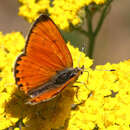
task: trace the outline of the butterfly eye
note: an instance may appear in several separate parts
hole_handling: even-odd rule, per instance
[[[81,71],[81,74],[83,74],[83,71]]]

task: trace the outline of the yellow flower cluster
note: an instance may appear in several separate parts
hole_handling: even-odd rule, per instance
[[[61,29],[68,29],[70,23],[74,25],[76,25],[82,22],[82,21],[80,17],[83,7],[92,3],[101,4],[102,4],[107,0],[65,0],[59,1],[61,0],[52,0],[54,1],[47,0],[28,0],[30,1],[24,0],[20,0],[18,1],[22,4],[21,5],[19,9],[19,15],[24,17],[30,22],[34,21],[41,13],[49,13],[51,17],[60,28]]]
[[[13,125],[13,122],[15,122],[20,118],[18,117],[12,117],[12,115],[6,112],[6,106],[10,100],[11,100],[14,95],[12,95],[12,94],[16,88],[15,82],[13,74],[14,63],[16,59],[16,56],[20,53],[24,46],[24,39],[22,35],[18,32],[17,33],[13,32],[11,34],[7,34],[4,36],[0,31],[0,129],[2,130],[7,127],[9,127]],[[14,111],[17,112],[17,110]]]
[[[36,19],[39,15],[41,13],[46,12],[49,7],[50,1],[51,0],[20,0],[18,1],[22,4],[21,5],[19,9],[19,15],[21,16],[25,16],[23,17],[27,18],[28,21],[31,22]]]
[[[67,126],[67,130],[97,130],[95,129],[104,130],[130,130],[130,60],[126,60],[126,61],[118,63],[119,64],[112,64],[108,63],[105,65],[96,66],[96,70],[89,70],[89,77],[87,86],[88,90],[87,92],[80,84],[80,87],[78,95],[78,96],[80,100],[85,100],[85,102],[84,103],[79,105],[75,110],[71,111],[69,121]],[[86,79],[83,74],[83,78],[82,75],[79,79],[79,81],[85,82],[87,80]],[[110,69],[114,69],[117,71],[97,71],[100,70],[112,70]]]
[[[13,73],[13,69],[15,61],[17,55],[21,53],[24,47],[25,41],[23,37],[19,32],[4,35],[0,32],[0,129],[10,128],[12,127],[18,130],[18,123],[21,118],[26,127],[21,127],[26,130],[49,130],[52,128],[56,129],[77,130],[90,130],[98,128],[102,130],[125,130],[130,129],[129,125],[130,125],[130,91],[130,60],[123,61],[117,64],[112,64],[108,63],[105,65],[97,66],[97,70],[101,69],[105,70],[114,69],[117,71],[94,71],[89,68],[93,63],[90,59],[86,57],[84,53],[80,52],[78,48],[75,48],[69,44],[68,45],[70,51],[73,57],[74,67],[85,65],[85,71],[89,71],[89,78],[87,72],[84,72],[79,78],[77,83],[74,83],[75,86],[79,86],[79,89],[70,86],[66,88],[63,92],[54,99],[45,103],[41,103],[37,105],[32,106],[25,104],[26,96],[21,92],[17,88],[15,84]]]

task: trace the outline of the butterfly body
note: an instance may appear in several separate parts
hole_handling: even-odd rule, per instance
[[[64,40],[61,35],[58,29],[51,19],[46,15],[41,15],[36,21],[32,27],[27,39],[25,49],[25,51],[17,58],[15,66],[15,77],[16,83],[20,89],[21,90],[25,92],[30,98],[28,102],[26,103],[33,105],[38,103],[47,101],[55,97],[59,93],[68,85],[74,82],[79,76],[83,71],[84,67],[83,65],[81,68],[75,67],[77,68],[73,68],[73,63],[71,55],[66,45]]]
[[[60,88],[59,91],[58,91],[52,95],[51,94],[51,98],[46,98],[48,99],[44,100],[44,102],[49,100],[53,98],[58,95],[58,93],[62,91],[66,86],[73,83],[78,77],[82,72],[84,68],[84,66],[81,68],[71,68],[63,70],[63,71],[58,72],[56,73],[58,74],[53,77],[46,83],[33,90],[29,91],[29,93],[28,93],[31,98],[36,98],[38,96],[43,95],[43,94],[48,92],[54,89],[56,89]],[[28,104],[34,104],[32,99],[31,103],[29,100]]]

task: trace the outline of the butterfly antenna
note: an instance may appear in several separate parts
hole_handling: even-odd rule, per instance
[[[97,71],[117,71],[114,69],[106,70],[98,69],[94,69]]]
[[[117,71],[114,69],[106,70],[98,69],[94,69],[97,71]],[[84,72],[87,72],[88,73],[87,80],[87,84],[89,80],[89,71],[85,68],[84,67]]]

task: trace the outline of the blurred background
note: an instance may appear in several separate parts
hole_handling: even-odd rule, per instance
[[[130,10],[129,6],[130,4],[130,0],[115,0],[112,5],[111,11],[110,12],[106,18],[105,21],[97,38],[95,47],[94,52],[94,64],[97,65],[105,64],[107,62],[113,63],[117,63],[126,59],[130,58]],[[16,31],[22,32],[22,33],[25,37],[28,32],[30,27],[30,25],[28,22],[24,20],[24,18],[17,15],[19,6],[18,0],[1,0],[0,3],[0,31],[4,33],[4,34]],[[78,32],[74,31],[75,32],[65,33],[64,32],[64,36],[66,40],[70,40],[73,44],[77,45],[78,44],[83,43],[87,44],[87,40],[85,40],[81,35],[80,37]]]

